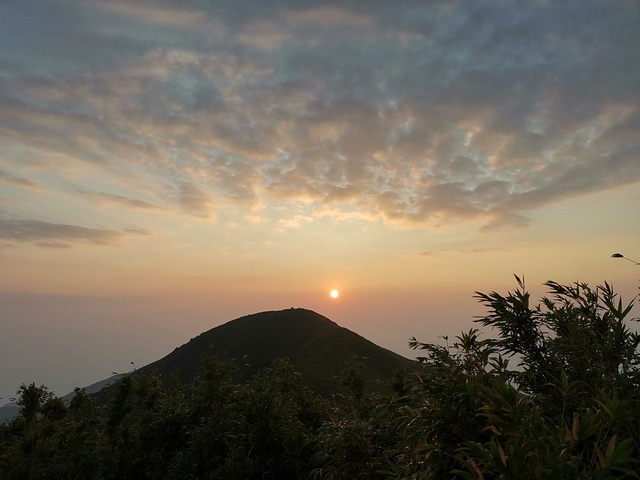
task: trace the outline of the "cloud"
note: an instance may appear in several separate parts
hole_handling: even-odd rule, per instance
[[[288,229],[294,229],[299,228],[302,224],[313,223],[313,218],[303,215],[298,214],[286,219],[280,219],[279,223],[283,228]]]
[[[98,192],[82,191],[77,192],[84,197],[94,202],[106,204],[112,204],[121,205],[130,208],[144,210],[164,210],[163,207],[153,204],[143,200],[132,198],[126,196],[114,194],[110,194]]]
[[[141,228],[126,228],[122,231],[129,234],[140,235],[147,236],[152,234],[149,230]]]
[[[17,186],[26,188],[37,189],[41,188],[40,184],[29,179],[22,177],[13,175],[1,169],[0,170],[0,181]]]
[[[121,231],[98,228],[90,228],[74,225],[52,223],[43,221],[23,219],[0,219],[0,240],[22,243],[35,242],[38,246],[46,248],[70,248],[76,244],[85,243],[102,246],[110,246],[119,244],[128,236],[149,233],[143,230],[133,230]]]
[[[73,248],[71,243],[64,242],[54,241],[51,241],[47,242],[36,242],[36,245],[42,248],[61,249],[69,249]]]
[[[312,219],[329,210],[344,209],[336,218],[374,218],[393,224],[420,226],[469,221],[484,222],[485,229],[526,226],[535,219],[535,211],[556,202],[640,182],[640,110],[639,10],[629,3],[614,6],[604,0],[586,0],[577,7],[572,3],[534,2],[527,6],[484,2],[443,2],[373,2],[329,5],[325,2],[222,4],[215,7],[189,0],[177,6],[120,2],[46,5],[51,29],[34,18],[33,39],[0,52],[0,61],[9,73],[0,79],[0,139],[17,163],[28,157],[44,166],[61,157],[128,175],[133,171],[175,188],[165,200],[169,207],[199,218],[212,218],[222,203],[254,208],[259,205],[285,205],[281,219],[295,225],[301,202]],[[87,186],[82,193],[89,200],[151,211],[160,209],[137,195],[127,196],[95,192]],[[33,15],[16,3],[0,23],[9,38],[24,39],[22,20]],[[3,175],[0,179],[17,184],[19,177]],[[29,45],[46,45],[42,52]]]
[[[293,23],[312,24],[316,24],[326,26],[342,26],[347,27],[370,26],[373,22],[373,17],[369,14],[358,13],[334,6],[321,5],[316,7],[291,11],[287,16]]]
[[[291,39],[291,35],[284,31],[277,23],[263,20],[258,20],[245,25],[242,32],[239,37],[240,42],[250,47],[269,50],[275,49],[279,47],[286,41]]]
[[[212,219],[216,216],[213,210],[213,203],[208,195],[205,194],[198,186],[188,183],[180,185],[177,195],[177,201],[185,212],[194,216],[206,219]]]
[[[487,253],[488,252],[502,251],[505,249],[493,248],[478,248],[462,249],[455,248],[451,249],[441,249],[426,251],[421,252],[420,255],[424,256],[431,257],[437,256],[443,254],[462,254],[466,255]]]
[[[198,10],[173,8],[159,5],[149,2],[139,1],[134,4],[130,2],[117,0],[106,2],[92,2],[92,6],[99,9],[125,17],[129,17],[141,22],[159,25],[184,28],[196,26],[204,21],[207,17],[206,13]]]
[[[521,228],[528,226],[531,220],[525,216],[515,213],[506,213],[498,215],[491,221],[484,225],[480,230],[485,231],[497,230],[502,228],[506,226],[510,227]]]

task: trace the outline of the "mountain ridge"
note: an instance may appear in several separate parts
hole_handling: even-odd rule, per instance
[[[388,391],[393,374],[400,370],[412,370],[418,368],[418,363],[377,345],[360,335],[309,309],[292,307],[288,309],[264,311],[243,316],[226,322],[203,332],[159,359],[133,371],[131,375],[140,375],[158,373],[166,380],[177,374],[182,383],[189,384],[194,378],[201,359],[210,356],[233,365],[237,368],[235,380],[244,382],[279,358],[288,358],[296,369],[301,372],[306,383],[317,393],[331,395],[345,390],[340,379],[345,369],[361,367],[369,382],[369,389],[375,391]],[[97,399],[105,400],[109,397],[115,383],[122,375],[118,374],[85,387],[87,393],[96,395]],[[17,415],[19,408],[16,404],[8,404],[1,407],[2,421],[7,421]],[[74,392],[61,396],[66,402],[73,398]]]
[[[238,370],[236,374],[237,380],[244,381],[259,371],[267,367],[277,358],[288,358],[303,375],[310,387],[320,393],[335,393],[341,390],[340,375],[345,368],[361,362],[369,379],[380,384],[377,389],[383,389],[382,384],[391,379],[394,371],[415,368],[415,362],[377,345],[356,333],[309,309],[293,308],[260,312],[240,317],[203,332],[167,355],[137,370],[135,374],[158,373],[164,377],[176,373],[185,384],[195,376],[200,357],[211,356],[235,364]]]

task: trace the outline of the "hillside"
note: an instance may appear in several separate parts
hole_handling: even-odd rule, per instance
[[[310,310],[292,309],[264,312],[239,318],[205,332],[175,350],[165,357],[138,370],[138,374],[156,372],[166,378],[176,372],[182,381],[189,382],[194,376],[200,357],[209,356],[234,363],[238,369],[236,373],[238,380],[245,380],[278,358],[287,357],[303,375],[307,384],[319,393],[329,394],[340,390],[340,376],[345,368],[358,362],[363,364],[372,389],[385,390],[388,381],[397,370],[415,368],[416,363],[390,351],[378,346],[355,333]]]

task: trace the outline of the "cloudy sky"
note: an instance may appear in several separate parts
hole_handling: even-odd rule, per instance
[[[474,291],[513,288],[512,273],[523,274],[534,291],[542,293],[544,280],[611,282],[629,298],[637,292],[640,267],[609,257],[618,250],[632,258],[640,257],[640,8],[637,0],[525,1],[318,1],[232,0],[140,1],[4,0],[0,6],[0,394],[9,397],[23,380],[46,383],[61,394],[78,385],[157,359],[204,330],[244,314],[293,306],[312,308],[381,345],[407,355],[410,335],[429,341],[473,327],[472,316],[483,313],[472,297]],[[331,287],[342,291],[337,301],[327,297]]]

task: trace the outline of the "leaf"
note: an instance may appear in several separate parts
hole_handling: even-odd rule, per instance
[[[500,457],[503,464],[506,468],[506,456],[504,451],[500,444],[497,445],[497,446]]]
[[[477,475],[479,480],[484,480],[484,477],[480,469],[476,463],[472,458],[468,458],[470,459],[467,459],[467,463],[470,465]]]
[[[578,416],[577,415],[573,417],[572,433],[572,437],[574,441],[577,441],[579,437],[579,433],[580,421]]]
[[[502,431],[501,433],[495,425],[490,425],[480,430],[483,432],[490,431],[499,436],[500,435],[502,435]]]
[[[617,471],[618,471],[622,472],[631,477],[635,478],[640,479],[640,477],[637,473],[632,470],[628,468],[618,468],[620,467],[614,469]]]
[[[411,415],[411,416],[415,418],[419,418],[422,416],[420,412],[414,409],[407,405],[406,405],[402,408],[407,412]]]
[[[600,466],[601,470],[602,469],[606,468],[606,463],[605,458],[600,448],[596,446],[595,452],[597,457],[598,457],[598,462]]]
[[[607,466],[609,466],[614,453],[617,439],[617,435],[614,435],[609,442],[607,446],[605,457],[606,457]]]

